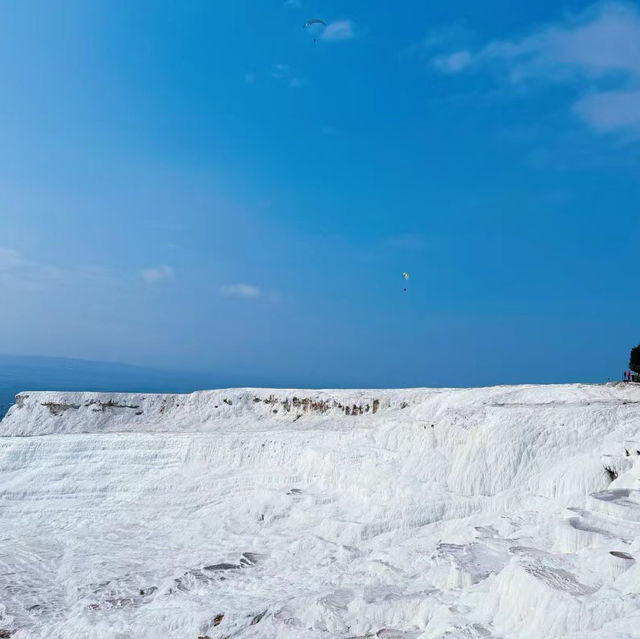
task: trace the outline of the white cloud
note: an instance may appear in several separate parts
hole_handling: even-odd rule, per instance
[[[586,123],[601,131],[640,131],[640,118],[638,114],[638,91],[640,87],[640,11],[636,5],[625,2],[608,2],[595,5],[580,15],[567,17],[561,23],[545,27],[521,38],[492,41],[476,52],[464,49],[438,55],[432,59],[433,65],[442,72],[453,74],[473,69],[490,68],[509,84],[521,84],[539,81],[568,84],[575,87],[580,95],[572,108]]]
[[[140,276],[145,282],[151,284],[165,281],[171,281],[175,279],[175,275],[173,270],[168,264],[155,267],[150,267],[141,271]]]
[[[630,91],[612,91],[596,93],[582,97],[574,106],[574,111],[586,122],[596,129],[604,132],[624,130],[640,135],[640,90],[632,90]]]
[[[433,64],[441,71],[448,73],[456,73],[463,70],[472,64],[473,58],[470,52],[463,50],[449,54],[437,56],[433,59]]]
[[[332,22],[325,27],[321,35],[321,39],[325,41],[339,41],[353,39],[356,35],[353,22],[350,20],[341,20]]]
[[[5,247],[0,247],[0,288],[8,288],[26,291],[36,291],[50,286],[75,285],[83,281],[99,282],[103,283],[116,281],[104,268],[93,266],[82,266],[72,269],[59,267],[29,259],[17,250]]]
[[[615,73],[631,74],[636,77],[640,76],[640,12],[633,4],[612,2],[590,9],[577,17],[567,19],[560,25],[552,25],[519,39],[492,41],[475,53],[463,49],[438,58],[463,60],[456,70],[460,71],[474,65],[504,63],[512,72],[510,79],[516,81],[524,81],[535,77],[552,81],[565,80],[569,77],[584,76],[596,78]]]
[[[262,292],[258,287],[244,283],[240,283],[234,284],[225,285],[220,288],[220,291],[223,295],[231,297],[237,297],[247,299],[253,299],[261,296]]]

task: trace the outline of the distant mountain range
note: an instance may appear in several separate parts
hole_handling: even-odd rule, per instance
[[[220,387],[219,380],[205,374],[161,371],[154,369],[118,363],[48,357],[0,355],[0,419],[13,403],[15,394],[25,390],[93,391],[150,392],[191,392],[195,390]]]

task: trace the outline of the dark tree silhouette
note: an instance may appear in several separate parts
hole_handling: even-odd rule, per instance
[[[629,366],[630,370],[640,375],[640,345],[639,345],[631,349],[630,356]]]

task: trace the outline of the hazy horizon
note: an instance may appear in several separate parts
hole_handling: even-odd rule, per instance
[[[353,385],[336,383],[332,385],[296,384],[292,378],[289,384],[286,379],[273,380],[247,377],[243,380],[208,371],[169,370],[134,365],[124,362],[112,362],[70,358],[0,353],[0,420],[14,402],[15,394],[25,391],[69,391],[143,393],[187,393],[203,390],[250,387],[255,388],[297,388],[302,389],[339,388],[406,388],[398,386],[383,386],[372,384]],[[515,382],[497,380],[491,384],[478,384],[474,386],[552,383],[604,383],[608,381],[618,381],[618,377],[591,380],[583,379],[550,381],[530,380]],[[414,384],[412,388],[427,387],[473,387],[473,384],[454,384],[449,385],[427,384]],[[336,374],[335,379],[340,380],[340,376]]]

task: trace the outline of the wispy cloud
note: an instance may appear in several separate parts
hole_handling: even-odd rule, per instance
[[[277,81],[292,88],[300,88],[307,85],[307,81],[303,78],[298,77],[294,74],[289,65],[283,64],[275,64],[271,72],[271,76]]]
[[[401,51],[401,56],[432,56],[435,50],[443,48],[462,48],[470,40],[471,34],[469,30],[459,25],[446,25],[431,29],[421,41],[413,44]]]
[[[587,124],[596,130],[640,133],[640,118],[638,107],[640,100],[640,11],[636,5],[626,2],[607,2],[594,5],[580,15],[565,17],[562,22],[550,25],[520,38],[491,41],[479,50],[459,49],[434,56],[432,62],[435,68],[444,73],[457,74],[466,71],[486,69],[493,71],[506,85],[521,85],[535,82],[562,83],[575,87],[578,95],[571,109]]]
[[[352,39],[356,37],[356,32],[354,23],[348,19],[330,22],[323,30],[320,38],[325,41],[340,41]]]
[[[7,288],[28,291],[37,291],[49,286],[74,285],[84,281],[99,282],[103,283],[116,281],[103,267],[83,265],[73,269],[56,266],[27,258],[19,251],[5,247],[0,247],[0,288]]]
[[[247,299],[254,299],[259,297],[262,295],[262,291],[258,287],[245,283],[239,283],[237,284],[231,284],[225,285],[220,288],[221,293],[226,296]]]
[[[279,79],[277,80],[285,79],[291,77],[291,71],[289,65],[281,64],[276,64],[273,68],[271,75],[274,79]]]
[[[29,262],[23,258],[20,252],[12,249],[0,247],[0,287],[5,288],[28,290],[37,290],[41,286],[43,279],[47,279],[43,268],[33,262]]]
[[[175,274],[173,269],[167,265],[161,265],[159,266],[147,268],[141,271],[140,276],[146,283],[153,284],[155,283],[173,281],[175,278]]]

